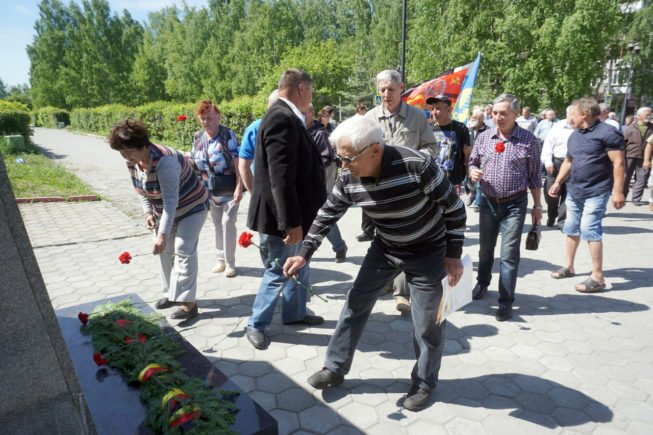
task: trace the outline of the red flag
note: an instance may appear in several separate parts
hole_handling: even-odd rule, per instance
[[[461,91],[461,87],[471,64],[468,64],[463,66],[445,71],[435,78],[420,83],[404,92],[402,98],[406,103],[421,109],[425,109],[426,104],[425,102],[428,97],[443,95],[448,96],[454,106]]]

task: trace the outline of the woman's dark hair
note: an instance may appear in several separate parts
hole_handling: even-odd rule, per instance
[[[120,151],[120,150],[133,149],[142,149],[150,145],[150,141],[148,131],[144,124],[139,121],[130,119],[126,119],[113,127],[109,136],[109,143],[112,149]]]

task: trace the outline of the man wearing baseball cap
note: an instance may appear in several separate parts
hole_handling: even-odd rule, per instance
[[[450,99],[447,95],[442,94],[437,96],[427,98],[426,103],[431,113],[431,119],[433,123],[433,130],[436,141],[435,153],[434,157],[438,165],[446,174],[451,184],[455,186],[457,192],[460,193],[460,186],[464,179],[466,174],[466,166],[471,150],[470,136],[467,127],[462,123],[452,119],[452,103]]]

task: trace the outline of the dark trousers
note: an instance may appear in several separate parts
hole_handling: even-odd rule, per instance
[[[369,216],[363,209],[362,211],[362,219],[361,228],[362,230],[365,234],[374,235],[374,227],[372,219]]]
[[[634,202],[640,202],[648,179],[648,171],[643,168],[643,158],[626,158],[626,172],[624,184],[624,197],[628,196],[630,180],[634,174],[635,176],[635,180],[632,191],[632,196],[631,200]]]
[[[441,281],[446,275],[444,264],[445,248],[439,248],[432,253],[400,259],[385,252],[376,239],[371,245],[365,257],[352,287],[348,293],[335,330],[329,342],[324,366],[335,373],[346,374],[350,370],[356,347],[376,301],[386,284],[403,270],[412,296],[412,315],[413,329],[412,338],[416,361],[411,373],[412,384],[428,391],[433,390],[437,383],[444,343],[445,320],[440,324],[435,324],[443,290]]]
[[[562,183],[560,187],[559,196],[557,197],[552,197],[548,194],[548,190],[554,182],[559,172],[563,159],[553,158],[554,169],[551,175],[547,174],[544,189],[544,195],[547,206],[548,223],[554,224],[557,217],[558,221],[558,224],[563,224],[566,217],[566,207],[565,203],[567,192],[566,183]]]
[[[528,198],[526,194],[521,198],[507,203],[497,204],[483,195],[480,207],[480,220],[479,224],[480,244],[478,274],[477,281],[482,286],[489,286],[491,279],[495,248],[499,233],[501,237],[499,285],[499,306],[512,306],[514,297],[520,259],[520,251],[521,237],[527,209]]]

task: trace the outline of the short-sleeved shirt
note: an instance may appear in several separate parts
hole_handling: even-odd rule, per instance
[[[433,130],[436,141],[436,148],[438,151],[434,158],[439,167],[446,173],[449,180],[452,184],[460,184],[465,177],[466,173],[465,157],[463,151],[464,147],[470,146],[470,138],[469,131],[463,123],[453,120],[448,125],[440,126],[434,126]]]
[[[239,151],[239,158],[250,160],[254,160],[256,139],[257,132],[262,120],[262,118],[254,121],[247,127],[244,133]]]
[[[386,144],[404,146],[415,149],[420,149],[430,147],[434,145],[435,139],[431,128],[421,110],[409,105],[402,101],[399,110],[394,114],[390,114],[381,104],[368,112],[364,115],[378,123],[383,131]]]
[[[618,151],[624,149],[624,140],[622,134],[615,128],[603,122],[597,121],[587,129],[578,129],[572,133],[568,140],[567,155],[571,160],[572,164],[570,177],[567,184],[570,195],[575,199],[584,199],[609,193],[613,185],[613,165],[608,155],[608,151]]]

